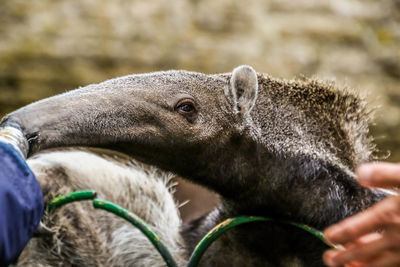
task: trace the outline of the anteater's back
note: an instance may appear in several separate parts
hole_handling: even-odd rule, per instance
[[[172,198],[170,182],[171,174],[164,173],[120,155],[109,156],[103,153],[95,153],[90,151],[69,149],[58,151],[42,153],[28,160],[28,164],[36,175],[41,185],[46,202],[60,194],[66,194],[73,191],[92,189],[97,191],[99,197],[117,204],[134,212],[148,223],[166,244],[179,265],[184,265],[185,252],[183,248],[183,242],[179,234],[181,223],[176,204]],[[91,201],[67,204],[45,215],[42,221],[54,234],[37,237],[31,240],[19,259],[18,266],[57,266],[61,263],[66,266],[164,266],[163,260],[153,246],[141,232],[119,217],[101,210],[94,209]]]

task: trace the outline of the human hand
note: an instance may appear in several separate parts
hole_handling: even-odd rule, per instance
[[[325,252],[323,258],[325,263],[330,267],[339,266],[381,267],[390,266],[400,266],[400,195],[388,197],[370,208],[343,221],[326,229],[324,233],[327,240],[335,244],[342,244],[344,248],[337,250],[329,250]],[[380,163],[362,165],[357,171],[358,179],[359,183],[365,186],[376,187],[391,188],[400,186],[400,164]]]

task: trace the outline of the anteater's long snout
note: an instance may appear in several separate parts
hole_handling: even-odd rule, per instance
[[[31,154],[34,153],[37,148],[37,141],[40,130],[48,128],[47,125],[48,119],[51,119],[51,122],[54,123],[63,119],[60,115],[60,103],[52,103],[50,103],[55,101],[41,101],[41,103],[35,103],[21,108],[9,114],[0,121],[0,140],[8,143],[14,146],[25,158]]]
[[[151,121],[153,113],[148,108],[151,104],[144,101],[144,97],[133,96],[122,90],[106,90],[102,87],[98,88],[93,86],[76,90],[63,94],[44,99],[21,108],[7,115],[0,123],[0,137],[15,146],[26,158],[44,149],[69,146],[91,146],[107,148],[114,148],[116,144],[121,144],[121,148],[117,148],[123,150],[131,143],[133,135],[142,135],[148,129],[154,129],[146,122]],[[139,128],[138,133],[132,133],[132,129]]]

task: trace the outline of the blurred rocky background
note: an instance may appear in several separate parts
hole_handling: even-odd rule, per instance
[[[150,1],[132,0],[79,0],[43,0],[37,1],[15,0],[0,0],[0,116],[30,102],[78,87],[126,74],[171,69],[184,69],[210,73],[231,71],[238,64],[251,64],[258,72],[265,72],[277,77],[290,78],[302,75],[335,81],[340,85],[347,86],[366,95],[370,105],[378,107],[372,131],[382,155],[390,155],[387,160],[400,162],[400,0],[245,0],[154,0]]]

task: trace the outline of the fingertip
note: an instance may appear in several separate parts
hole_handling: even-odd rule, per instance
[[[366,165],[362,165],[356,170],[356,174],[358,178],[358,182],[364,185],[371,185],[372,182],[371,179],[373,172],[373,164],[364,164]]]
[[[327,250],[323,255],[323,260],[327,266],[334,267],[332,266],[337,266],[334,260],[332,259],[337,255],[337,251],[333,250]]]
[[[334,225],[335,226],[331,226],[324,231],[324,235],[326,240],[331,243],[335,243],[335,240],[334,240],[338,232],[338,230],[336,226]]]
[[[326,241],[332,244],[338,245],[339,244],[345,244],[352,240],[352,239],[357,237],[357,233],[354,231],[358,229],[356,229],[350,224],[346,221],[343,221],[343,222],[333,225],[324,230],[324,234]]]
[[[361,165],[356,171],[356,173],[358,178],[358,182],[363,185],[371,187],[379,187],[388,188],[395,187],[400,185],[400,165],[391,163],[379,162],[371,163]]]

